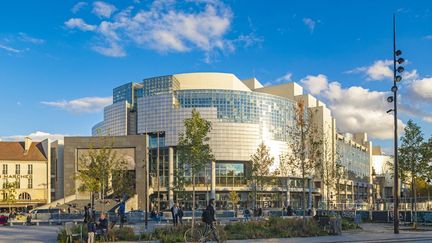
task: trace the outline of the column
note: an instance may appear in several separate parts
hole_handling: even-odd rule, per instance
[[[169,182],[169,189],[168,194],[169,204],[171,208],[174,203],[174,165],[175,167],[174,160],[174,149],[173,147],[169,147],[168,150],[169,154],[169,162],[168,167],[169,179],[168,184]]]
[[[310,178],[308,178],[308,208],[312,208],[312,179]]]
[[[214,199],[216,198],[216,194],[215,190],[216,186],[216,161],[212,161],[211,164],[211,195],[210,199]]]

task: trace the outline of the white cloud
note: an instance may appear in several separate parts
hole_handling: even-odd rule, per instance
[[[112,104],[112,97],[83,97],[85,98],[81,98],[68,101],[64,100],[65,101],[42,101],[41,103],[45,105],[55,107],[75,113],[90,113],[102,111],[105,106]]]
[[[147,8],[138,9],[135,7],[127,7],[116,12],[111,11],[104,14],[100,11],[93,11],[98,15],[110,18],[93,25],[88,24],[83,20],[79,18],[72,18],[64,23],[68,28],[94,32],[97,40],[92,49],[104,55],[118,57],[127,55],[124,47],[131,44],[141,48],[151,49],[161,52],[187,52],[195,49],[203,51],[208,59],[219,51],[223,53],[235,51],[235,45],[243,45],[246,47],[263,40],[254,34],[245,34],[231,40],[224,38],[231,26],[233,16],[230,8],[220,1],[214,0],[211,1],[205,1],[187,2],[181,5],[183,10],[177,9],[176,6],[181,4],[173,1],[155,1]],[[185,4],[191,7],[184,7]]]
[[[87,2],[79,2],[77,3],[72,7],[71,12],[75,14],[78,12],[84,7],[88,5]]]
[[[33,132],[27,135],[18,135],[6,136],[2,136],[0,137],[0,141],[24,141],[25,136],[26,137],[30,137],[33,141],[40,141],[44,140],[48,138],[52,140],[63,140],[65,136],[69,136],[70,135],[60,134],[53,134],[45,132],[39,131],[35,131],[37,132]]]
[[[18,35],[20,36],[18,37],[21,41],[28,42],[34,44],[44,44],[45,42],[45,40],[38,38],[32,37],[26,34],[27,33],[20,32]]]
[[[113,5],[102,1],[98,1],[93,3],[93,8],[92,12],[96,15],[101,18],[108,18],[118,9]]]
[[[308,18],[303,18],[303,22],[309,29],[312,34],[314,30],[316,25],[316,21],[312,20],[314,19]]]
[[[432,40],[432,35],[428,35],[424,37],[424,38],[428,40]]]
[[[287,72],[286,74],[280,77],[275,80],[275,83],[290,82],[292,79],[292,74],[291,72]]]
[[[72,18],[65,22],[65,24],[66,26],[71,29],[76,28],[82,31],[93,31],[97,28],[96,27],[95,25],[90,25],[86,23],[85,22],[83,19],[79,18]]]
[[[432,77],[427,77],[429,78],[426,78],[415,80],[411,83],[411,87],[412,95],[417,96],[416,98],[419,98],[425,100],[423,101],[428,101],[432,102]]]
[[[14,53],[17,54],[22,52],[23,50],[16,49],[9,46],[4,45],[0,44],[0,49],[2,49],[10,53]]]
[[[336,119],[338,129],[342,132],[366,132],[372,137],[380,139],[389,139],[393,137],[393,115],[385,113],[391,107],[386,101],[386,97],[391,94],[387,92],[372,91],[358,86],[354,86],[347,88],[343,88],[339,82],[330,82],[325,75],[320,74],[316,76],[308,76],[301,81],[307,90],[321,98],[326,102],[331,110],[333,115]],[[404,128],[403,122],[398,120],[400,131]]]
[[[309,75],[306,77],[300,80],[304,87],[309,90],[311,94],[316,95],[314,94],[318,94],[322,91],[328,88],[328,84],[327,77],[324,75],[320,74],[316,76]]]
[[[352,70],[345,72],[348,73],[364,73],[366,76],[368,80],[377,80],[392,79],[393,75],[393,71],[390,67],[393,63],[393,61],[389,60],[376,60],[372,65],[368,66],[359,67]]]

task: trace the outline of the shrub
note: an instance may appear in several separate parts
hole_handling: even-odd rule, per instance
[[[138,236],[134,234],[134,229],[130,227],[125,227],[121,228],[114,228],[108,231],[108,239],[112,241],[130,241],[137,240],[138,238]]]

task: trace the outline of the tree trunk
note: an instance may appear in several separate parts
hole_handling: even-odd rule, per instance
[[[414,183],[414,216],[415,214],[414,219],[414,227],[416,227],[417,223],[417,202],[416,187]],[[414,181],[415,183],[415,178]]]
[[[195,175],[193,172],[192,177],[193,192],[192,199],[192,232],[194,232],[195,218]]]
[[[306,200],[305,183],[305,176],[304,172],[302,174],[302,195],[303,193],[302,199],[303,215],[303,219],[305,219],[306,213]],[[304,171],[304,166],[303,167],[303,171]]]

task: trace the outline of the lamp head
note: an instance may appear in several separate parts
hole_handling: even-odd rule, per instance
[[[393,96],[389,96],[388,98],[387,96],[387,102],[392,103],[394,100]]]
[[[400,82],[402,79],[403,78],[399,75],[398,74],[395,78],[396,83],[397,82]]]
[[[402,53],[402,51],[401,50],[397,50],[395,53],[396,56],[400,56]]]
[[[397,68],[397,72],[401,73],[404,72],[404,67],[400,66]]]
[[[393,86],[391,89],[392,92],[396,92],[398,89],[398,87],[397,86]]]
[[[400,64],[404,63],[405,62],[404,58],[400,57],[399,59],[398,57],[397,63]]]

